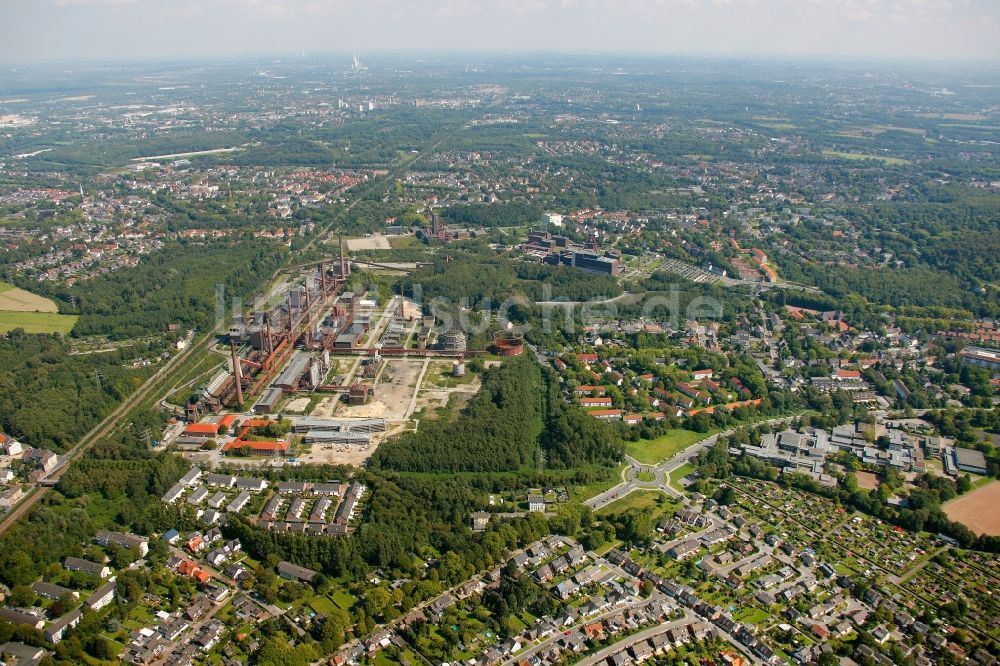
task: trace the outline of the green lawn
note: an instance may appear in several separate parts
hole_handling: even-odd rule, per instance
[[[598,481],[584,485],[570,485],[569,492],[571,500],[579,502],[599,494],[622,482],[622,471],[628,467],[628,463],[622,463],[614,472],[608,480]]]
[[[594,552],[599,556],[603,556],[613,548],[618,547],[622,542],[615,540],[613,541],[609,541],[594,549],[593,553]]]
[[[510,616],[507,620],[507,625],[511,632],[515,634],[519,633],[528,627],[516,616]]]
[[[638,472],[636,476],[637,480],[644,482],[652,482],[656,480],[656,475],[650,472],[644,470],[639,472]]]
[[[5,333],[20,327],[27,333],[57,333],[65,335],[71,331],[77,320],[78,315],[61,315],[57,313],[0,311],[0,333]]]
[[[977,478],[974,474],[969,477],[972,478],[971,487],[973,489],[977,489],[991,483],[994,479],[988,476],[981,476]]]
[[[682,429],[674,429],[654,440],[642,440],[626,443],[626,453],[642,463],[651,464],[659,463],[698,442],[720,431],[715,428],[706,433],[700,433]]]
[[[687,463],[686,463],[675,470],[670,474],[669,483],[672,487],[681,492],[684,492],[685,488],[680,484],[680,480],[695,470],[693,466]]]
[[[343,610],[347,611],[357,602],[357,598],[343,590],[338,590],[329,596],[335,604]]]
[[[619,514],[631,510],[637,510],[654,514],[659,514],[665,512],[664,507],[670,508],[675,504],[669,497],[659,491],[644,490],[633,492],[609,504],[598,511],[597,516],[606,516]]]
[[[736,615],[734,619],[740,622],[750,624],[760,624],[769,618],[770,614],[765,609],[746,608]]]
[[[327,596],[319,596],[309,601],[308,606],[313,609],[316,613],[324,615],[329,615],[336,607],[334,602]]]
[[[877,160],[889,165],[901,165],[910,164],[909,160],[894,157],[871,155],[859,153],[825,150],[821,152],[824,156],[843,159],[854,160]]]
[[[405,236],[393,237],[388,238],[391,249],[408,249],[423,246],[422,242],[414,236],[410,235]]]

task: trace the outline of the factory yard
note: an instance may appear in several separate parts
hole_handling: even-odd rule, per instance
[[[304,413],[308,407],[310,402],[309,398],[305,397],[301,398],[296,398],[289,401],[284,407],[284,411],[299,414]]]
[[[447,408],[453,396],[457,397],[457,404],[453,402],[452,408],[460,408],[478,391],[480,384],[479,376],[471,374],[461,378],[451,377],[452,360],[431,360],[396,359],[385,362],[375,385],[374,397],[364,405],[350,405],[340,402],[338,397],[324,398],[312,412],[313,416],[345,418],[384,418],[389,428],[384,434],[375,435],[369,446],[330,444],[315,444],[309,452],[298,456],[298,462],[307,463],[362,465],[368,460],[382,439],[397,435],[412,427],[410,420],[416,412],[420,418],[434,418],[437,411]]]
[[[452,361],[430,361],[423,381],[417,392],[415,404],[415,411],[420,412],[427,418],[433,418],[436,411],[443,409],[449,405],[449,401],[454,397],[458,403],[451,406],[455,409],[461,409],[475,394],[479,390],[481,382],[477,375],[467,375],[460,379],[451,377]]]
[[[1000,536],[1000,513],[996,510],[1000,502],[1000,481],[994,480],[986,485],[971,491],[943,505],[943,509],[950,519],[962,523],[977,534],[985,534],[993,536]]]
[[[407,420],[412,412],[410,407],[413,395],[416,389],[425,362],[418,360],[401,359],[386,361],[375,387],[374,397],[365,405],[341,405],[336,413],[338,417],[350,418],[367,417],[383,418],[390,422],[399,422]]]
[[[297,461],[304,464],[322,464],[363,466],[378,446],[378,440],[373,438],[372,443],[366,446],[337,444],[314,444],[309,452],[299,455]]]
[[[374,235],[344,240],[349,251],[370,250],[374,249],[383,250],[391,249],[389,238],[381,234],[374,234]]]

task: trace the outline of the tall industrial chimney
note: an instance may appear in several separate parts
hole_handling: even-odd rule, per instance
[[[348,275],[347,272],[347,266],[345,256],[345,248],[344,241],[342,235],[339,236],[340,256],[340,276],[342,279],[346,279]]]
[[[265,313],[264,319],[265,333],[265,346],[266,352],[269,356],[273,351],[273,346],[271,334],[270,321],[270,313]]]
[[[231,345],[231,353],[236,394],[237,405],[239,410],[242,411],[243,407],[243,397],[241,384],[242,380],[241,365],[236,349],[235,341],[231,337],[230,341]]]

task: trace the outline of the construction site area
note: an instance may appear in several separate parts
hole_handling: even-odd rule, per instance
[[[432,317],[424,316],[420,305],[397,295],[379,300],[377,293],[361,288],[359,279],[351,280],[352,266],[341,240],[339,258],[298,269],[280,279],[246,311],[236,311],[224,343],[220,341],[211,351],[226,357],[203,386],[192,392],[183,406],[161,403],[175,412],[179,421],[168,428],[161,442],[182,451],[194,462],[213,467],[223,463],[252,466],[297,463],[363,464],[383,439],[420,426],[419,420],[450,404],[464,404],[479,388],[479,377],[467,371],[467,358],[485,355],[486,350],[468,350],[466,335],[455,329],[441,330]],[[497,344],[500,355],[511,355],[510,341],[505,339]]]

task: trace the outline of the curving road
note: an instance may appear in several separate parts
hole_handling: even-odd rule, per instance
[[[625,455],[625,460],[629,463],[629,467],[625,472],[623,482],[607,490],[584,501],[585,505],[595,511],[635,491],[644,490],[660,491],[672,497],[679,498],[684,495],[670,485],[670,474],[688,462],[706,448],[713,446],[720,436],[731,436],[738,428],[733,428],[708,437],[677,453],[673,456],[655,465],[641,463],[630,456]],[[788,422],[800,417],[797,415],[772,419],[762,422],[771,425]],[[654,474],[655,481],[640,481],[637,474],[644,471]]]

